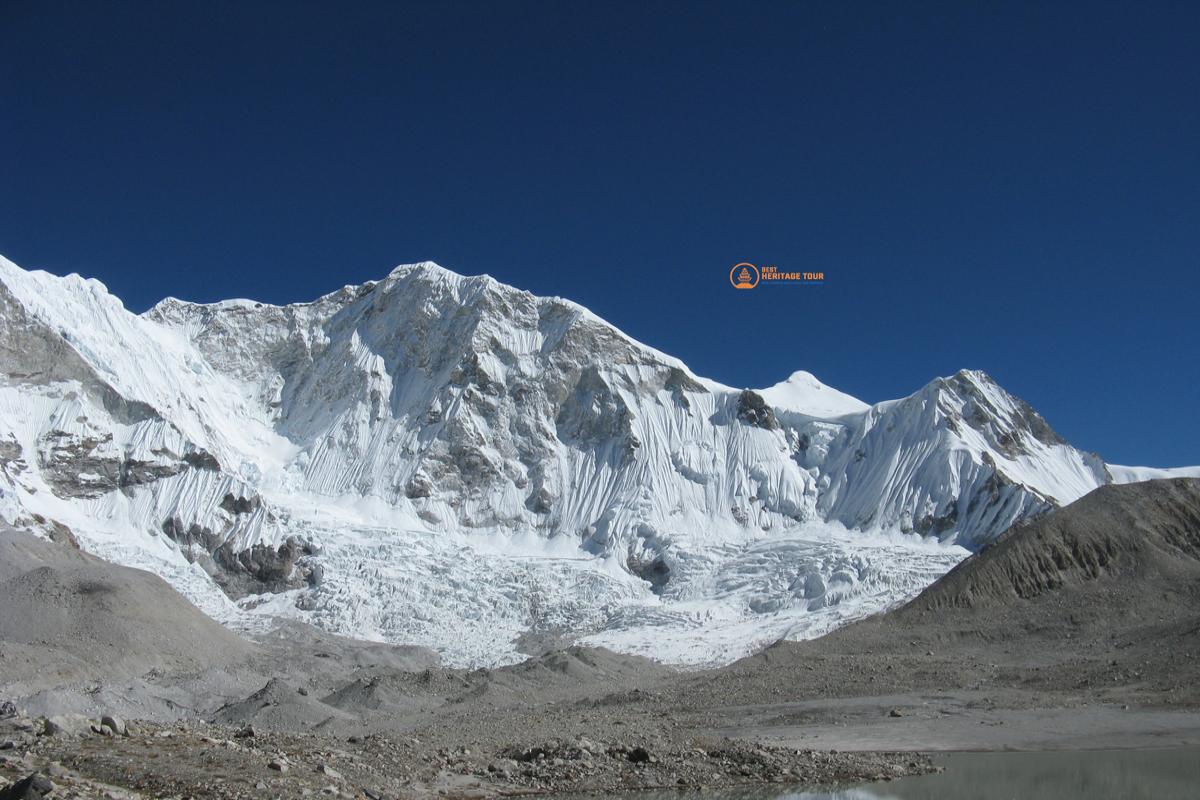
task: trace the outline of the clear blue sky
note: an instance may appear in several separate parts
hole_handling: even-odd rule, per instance
[[[982,368],[1037,407],[1064,436],[1114,462],[1170,466],[1200,461],[1200,3],[830,2],[701,4],[661,2],[546,3],[62,2],[3,0],[0,11],[0,251],[24,266],[96,276],[139,312],[167,294],[202,301],[241,296],[276,302],[305,300],[348,283],[380,277],[395,264],[430,259],[468,275],[483,272],[533,292],[574,298],[643,341],[681,357],[700,373],[737,386],[766,386],[801,368],[869,402],[903,395],[961,367]],[[827,285],[735,291],[726,276],[742,260],[827,273]]]

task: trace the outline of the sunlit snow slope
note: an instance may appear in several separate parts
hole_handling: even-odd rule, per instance
[[[501,664],[545,643],[580,639],[680,663],[722,663],[780,637],[810,636],[907,598],[1013,522],[1070,501],[1113,478],[1100,459],[1064,443],[1032,409],[977,371],[936,380],[909,397],[869,406],[801,372],[763,392],[736,390],[696,376],[680,361],[637,343],[575,303],[521,292],[484,276],[462,277],[430,263],[399,267],[381,281],[345,288],[307,304],[282,307],[242,300],[202,305],[167,299],[143,315],[132,314],[97,281],[28,272],[0,258],[0,517],[47,535],[76,539],[102,556],[159,572],[208,613],[237,626],[263,625],[275,616],[295,616],[352,636],[432,645],[454,664]]]
[[[771,387],[757,392],[774,408],[822,418],[829,418],[866,411],[870,406],[860,400],[823,384],[813,375],[805,371],[796,371],[787,379]]]

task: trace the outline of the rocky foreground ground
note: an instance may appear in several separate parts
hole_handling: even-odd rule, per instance
[[[0,615],[0,787],[0,798],[294,798],[318,795],[370,798],[489,797],[777,784],[811,787],[887,780],[933,770],[922,749],[1200,744],[1200,480],[1176,480],[1102,489],[1063,510],[1010,532],[900,609],[804,643],[781,643],[722,669],[683,674],[636,657],[580,647],[549,651],[502,670],[446,670],[429,651],[345,640],[297,625],[246,642],[201,616],[158,579],[18,534],[0,535],[0,602],[22,614]]]
[[[653,740],[633,735],[624,743],[593,741],[583,736],[528,747],[481,744],[445,747],[417,736],[327,736],[198,723],[160,724],[105,718],[104,723],[74,715],[38,719],[16,714],[0,720],[0,774],[12,785],[0,793],[1,798],[238,798],[327,796],[372,799],[415,796],[492,797],[551,793],[600,792],[773,783],[815,786],[890,779],[933,770],[928,758],[912,754],[844,753],[772,748],[727,739]]]

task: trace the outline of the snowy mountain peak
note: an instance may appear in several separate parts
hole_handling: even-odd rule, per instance
[[[1034,442],[1046,447],[1067,444],[1029,404],[1009,393],[983,371],[963,369],[949,378],[939,379],[926,388],[937,393],[949,418],[948,424],[954,429],[961,422],[986,436],[990,446],[1011,458],[1034,447]]]
[[[523,634],[564,635],[691,664],[731,658],[775,637],[812,635],[915,593],[966,552],[945,542],[978,547],[1018,520],[1068,502],[1110,479],[1103,462],[1063,442],[1034,410],[978,371],[936,380],[909,397],[868,406],[802,372],[762,392],[736,390],[694,375],[682,362],[640,343],[572,301],[531,295],[485,276],[463,277],[429,262],[398,267],[381,281],[343,287],[311,302],[279,306],[244,300],[203,305],[168,299],[141,315],[130,314],[99,282],[26,271],[0,259],[0,514],[11,523],[49,533],[68,528],[86,547],[108,558],[156,570],[211,614],[247,626],[264,613],[298,616],[342,633],[437,646],[452,664],[510,661]]]
[[[392,269],[384,280],[393,279],[403,279],[414,275],[433,280],[441,280],[456,283],[469,280],[484,281],[499,283],[489,276],[484,274],[470,276],[458,273],[442,266],[433,261],[423,261],[410,264],[401,264]]]
[[[783,381],[758,392],[767,402],[778,409],[815,417],[832,417],[866,411],[870,406],[856,398],[825,385],[809,372],[799,370]]]

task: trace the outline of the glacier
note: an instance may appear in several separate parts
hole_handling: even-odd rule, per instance
[[[282,617],[364,639],[430,645],[452,666],[508,664],[546,645],[580,641],[687,666],[727,663],[779,638],[807,638],[906,600],[1009,526],[1074,500],[1099,485],[1157,474],[1149,468],[1112,467],[1063,441],[1031,407],[976,370],[936,379],[906,398],[867,405],[801,371],[765,390],[738,389],[698,376],[680,361],[638,342],[569,299],[537,297],[484,276],[462,276],[429,262],[398,267],[382,280],[342,288],[310,303],[280,306],[243,299],[203,305],[169,298],[142,314],[133,314],[97,280],[28,271],[0,257],[0,518],[40,535],[68,539],[103,557],[160,574],[205,612],[240,631],[264,629]]]

